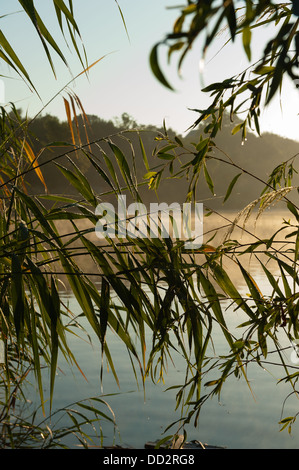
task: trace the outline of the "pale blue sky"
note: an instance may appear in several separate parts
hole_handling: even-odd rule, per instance
[[[109,54],[90,71],[89,81],[82,75],[71,87],[79,96],[87,113],[97,115],[105,119],[111,119],[125,112],[129,113],[140,123],[161,126],[164,118],[167,125],[182,133],[190,126],[198,116],[187,108],[205,108],[210,102],[208,95],[201,92],[202,85],[199,79],[200,42],[196,45],[183,67],[181,80],[176,74],[174,66],[164,70],[167,77],[177,91],[173,93],[159,84],[150,71],[148,59],[151,47],[168,33],[178,13],[174,10],[167,10],[166,6],[172,6],[179,3],[174,0],[119,0],[126,22],[130,37],[129,43],[115,0],[74,0],[75,12],[90,63],[107,54]],[[58,57],[54,59],[58,78],[55,80],[37,37],[29,21],[22,12],[1,19],[1,28],[13,45],[17,53],[30,73],[44,104],[70,80],[71,76]],[[204,72],[204,81],[206,85],[214,81],[219,81],[240,71],[248,65],[247,60],[238,42],[234,45],[229,44],[220,51],[227,38],[225,31],[217,40],[209,52],[210,61],[206,64]],[[271,131],[298,140],[298,92],[293,86],[289,86],[283,96],[283,115],[277,100],[263,116],[261,131]],[[18,79],[5,79],[5,101],[14,101],[32,116],[42,107],[41,101]],[[55,39],[62,37],[54,20],[52,1],[35,2]],[[45,110],[65,120],[63,100],[59,95]],[[257,57],[268,36],[265,30],[254,36],[253,47],[253,56]],[[0,0],[1,14],[20,10],[18,2],[14,0],[6,1]],[[73,75],[77,75],[81,70],[79,60],[64,47]],[[7,67],[2,64],[0,71],[3,75],[11,75]],[[58,43],[63,47],[63,38]]]

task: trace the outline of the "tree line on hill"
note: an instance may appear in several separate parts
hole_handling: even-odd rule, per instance
[[[49,193],[69,195],[74,193],[74,188],[68,184],[55,162],[67,167],[69,166],[67,152],[73,150],[72,139],[75,139],[77,145],[93,142],[90,147],[85,147],[86,152],[90,151],[100,165],[104,168],[103,151],[111,160],[113,158],[105,140],[100,140],[110,136],[126,157],[129,165],[139,182],[144,183],[143,177],[146,172],[142,156],[139,137],[141,137],[150,167],[156,167],[162,162],[153,156],[154,150],[157,145],[155,138],[159,133],[164,133],[165,129],[152,126],[139,125],[129,114],[123,113],[120,118],[107,121],[96,115],[88,115],[83,119],[73,119],[73,137],[68,123],[48,114],[35,119],[29,124],[31,144],[43,172]],[[272,170],[278,165],[294,156],[298,153],[299,142],[266,132],[260,138],[253,133],[248,133],[246,141],[242,142],[238,134],[233,136],[231,131],[239,121],[230,122],[228,115],[223,121],[223,130],[217,136],[207,167],[214,184],[214,195],[202,175],[198,187],[197,200],[204,202],[206,206],[213,209],[239,210],[258,197],[263,188],[263,184],[254,179],[251,175],[258,176],[262,181],[267,181]],[[175,202],[184,203],[188,189],[188,181],[184,178],[167,179],[167,176],[159,185],[158,194],[159,200],[169,203]],[[94,169],[86,155],[78,152],[74,160],[98,195],[110,189]],[[185,137],[179,136],[185,147],[192,149],[192,143],[198,142],[203,129],[199,127],[189,132]],[[38,194],[44,192],[44,188],[34,172],[29,172],[28,177],[30,194]],[[157,199],[153,191],[149,191],[147,185],[140,185],[140,193],[144,202],[148,203]],[[234,195],[223,206],[223,200],[231,180],[242,172],[234,188]],[[168,135],[174,137],[176,132],[169,128]],[[46,147],[53,142],[57,143],[51,147]],[[298,175],[294,175],[294,185]],[[188,158],[184,153],[181,159]],[[122,135],[118,134],[124,131],[129,131]]]

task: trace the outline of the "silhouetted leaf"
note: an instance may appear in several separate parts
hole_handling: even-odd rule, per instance
[[[150,56],[150,64],[152,71],[161,84],[162,84],[167,88],[173,91],[174,91],[173,87],[169,84],[161,70],[159,65],[158,56],[158,50],[159,44],[156,44],[152,49]]]
[[[243,173],[240,173],[236,175],[231,182],[227,190],[225,197],[223,201],[224,202],[228,199],[237,181],[242,174]]]

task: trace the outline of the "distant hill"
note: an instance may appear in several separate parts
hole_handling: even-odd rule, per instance
[[[240,134],[232,136],[231,130],[239,122],[230,123],[229,119],[224,119],[223,130],[216,136],[215,143],[220,150],[214,149],[212,155],[213,159],[207,161],[207,166],[214,183],[216,196],[212,195],[204,179],[200,178],[198,188],[197,198],[213,209],[224,208],[230,210],[239,210],[258,197],[264,186],[245,173],[238,180],[230,198],[223,206],[223,198],[230,182],[241,170],[231,165],[217,161],[217,157],[230,162],[227,156],[242,169],[257,176],[263,180],[267,180],[271,171],[280,163],[296,155],[299,151],[299,142],[283,138],[277,135],[266,133],[259,137],[249,132],[246,142],[242,146]],[[30,129],[32,144],[37,153],[47,144],[51,142],[71,142],[71,134],[67,123],[59,121],[56,117],[47,115],[38,118],[31,124]],[[73,188],[66,184],[65,180],[53,162],[53,158],[62,165],[69,166],[67,155],[59,156],[70,151],[72,147],[62,146],[42,151],[38,161],[43,164],[42,169],[50,192],[69,194],[74,192]],[[88,116],[89,124],[85,129],[81,120],[78,124],[82,141],[86,141],[85,132],[86,130],[91,141],[104,137],[115,134],[125,126],[129,129],[136,124],[134,120],[130,120],[126,114],[118,122],[106,121],[96,116]],[[135,168],[138,180],[142,182],[142,177],[146,171],[143,161],[139,143],[139,137],[135,132],[127,135],[133,145],[121,138],[113,139],[128,158],[132,169]],[[160,201],[183,203],[188,189],[188,182],[183,179],[168,180],[162,181],[158,192]],[[84,173],[98,194],[108,190],[108,185],[104,183],[86,157],[72,153],[76,163]],[[142,139],[151,166],[156,166],[162,162],[153,159],[151,155],[157,143],[154,139],[156,132],[153,126],[143,126]],[[110,150],[106,143],[100,142],[93,145],[91,151],[97,156],[99,164],[103,163],[102,151],[112,158]],[[29,179],[31,186],[30,193],[42,193],[44,189],[34,173],[31,173]],[[198,142],[201,131],[197,129],[190,132],[183,140],[187,147],[191,147],[192,142]],[[155,195],[144,187],[141,191],[145,203],[156,200]],[[183,155],[182,161],[188,161],[188,156]],[[299,185],[297,174],[294,183]],[[118,170],[118,175],[121,183],[121,175]],[[174,134],[172,130],[168,130],[170,135]],[[134,156],[131,152],[134,147]]]
[[[213,160],[207,163],[209,171],[214,182],[217,201],[210,201],[211,206],[216,207],[222,207],[222,200],[230,182],[241,170],[229,164],[229,158],[242,169],[258,177],[263,181],[267,181],[272,170],[281,163],[293,157],[299,153],[299,142],[298,142],[269,133],[264,133],[261,137],[257,136],[251,132],[247,134],[247,139],[242,146],[241,134],[232,135],[231,131],[238,121],[232,123],[226,118],[222,129],[213,141],[220,150],[214,149],[213,156],[227,161],[227,164]],[[235,186],[231,197],[224,206],[235,209],[240,209],[258,197],[265,186],[247,174],[242,174]],[[189,133],[185,139],[186,142],[197,142],[200,134],[200,130],[194,130]],[[211,197],[211,193],[206,189],[206,184],[203,182],[202,194],[202,198]],[[295,175],[293,180],[294,186],[299,184],[298,175]],[[294,160],[294,168],[298,167],[298,160]]]

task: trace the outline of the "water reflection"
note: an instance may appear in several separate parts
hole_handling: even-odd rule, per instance
[[[270,363],[261,367],[250,363],[247,370],[253,394],[249,389],[245,381],[231,377],[224,386],[221,403],[215,399],[207,402],[201,412],[198,428],[188,427],[188,439],[196,439],[216,445],[223,445],[229,448],[298,448],[298,433],[295,425],[291,436],[285,432],[280,433],[278,425],[285,397],[290,391],[288,385],[282,384],[277,385],[277,381],[281,376],[281,370]],[[107,339],[113,356],[120,384],[118,388],[111,372],[104,370],[104,394],[121,393],[107,398],[115,414],[123,444],[143,449],[145,442],[161,438],[165,427],[180,417],[180,411],[175,412],[175,390],[166,391],[166,388],[183,383],[185,370],[184,360],[179,355],[175,355],[174,365],[170,363],[165,385],[161,383],[155,384],[148,380],[145,395],[141,383],[137,386],[128,355],[124,347],[111,331]],[[91,344],[76,337],[70,337],[70,344],[88,381],[76,370],[71,370],[61,357],[55,389],[55,397],[54,406],[58,408],[80,399],[102,394],[100,376],[101,354],[99,342],[83,320],[91,339]],[[275,218],[271,215],[263,217],[261,225],[246,227],[253,235],[238,229],[233,232],[233,237],[243,240],[244,245],[254,238],[268,238],[281,223],[281,213]],[[247,256],[245,263],[263,292],[267,295],[271,293],[271,287],[266,279],[258,260],[254,257]],[[239,288],[243,294],[247,295],[247,288],[235,263],[227,265],[232,280]],[[242,313],[228,308],[225,315],[228,323],[232,329],[243,321]],[[213,230],[222,224],[226,225],[226,220],[207,218],[204,229],[207,242]],[[285,403],[284,416],[294,415],[298,408],[298,400],[293,396]],[[80,314],[80,310],[76,301],[66,289],[64,300],[75,314]],[[225,347],[223,336],[215,332],[213,339],[218,353]],[[223,241],[227,226],[211,242],[216,246]],[[110,444],[113,438],[113,431],[109,425],[106,429],[106,444]],[[82,259],[82,265],[85,271],[91,270],[90,260]],[[275,362],[274,354],[269,362]],[[278,276],[278,271],[273,273]]]

